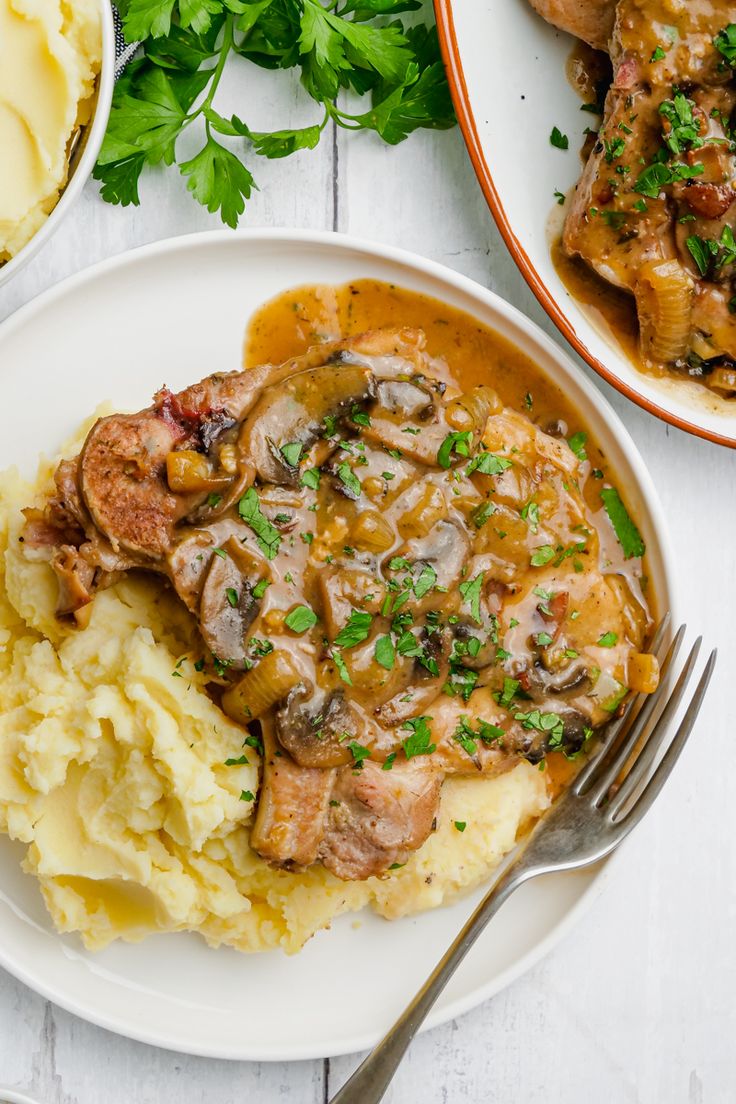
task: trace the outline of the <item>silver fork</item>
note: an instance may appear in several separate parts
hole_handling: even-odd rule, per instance
[[[667,676],[672,669],[686,631],[681,625],[661,664],[662,676],[658,690],[650,696],[636,695],[627,705],[621,717],[608,728],[603,746],[590,758],[569,787],[539,822],[522,851],[500,876],[417,994],[391,1029],[332,1100],[331,1104],[379,1104],[411,1041],[450,978],[500,906],[523,883],[542,874],[570,870],[595,863],[613,851],[646,814],[660,792],[681,753],[699,713],[714,668],[717,652],[713,650],[673,738],[667,742],[680,704],[690,682],[702,642],[699,636],[690,652],[670,696],[666,700]],[[652,650],[658,653],[670,620],[665,616],[652,643]],[[654,725],[650,724],[660,704],[663,708]],[[666,750],[655,767],[657,756],[666,743]]]

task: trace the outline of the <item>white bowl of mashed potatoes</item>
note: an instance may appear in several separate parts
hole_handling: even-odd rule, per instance
[[[11,172],[0,173],[0,285],[11,278],[49,239],[77,198],[92,171],[108,121],[113,88],[115,63],[114,34],[111,7],[105,0],[0,0],[0,162],[13,167]]]

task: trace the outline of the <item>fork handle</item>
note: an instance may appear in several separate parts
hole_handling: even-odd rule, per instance
[[[504,872],[481,902],[417,994],[383,1039],[366,1058],[349,1080],[332,1099],[331,1104],[378,1104],[382,1099],[409,1045],[445,986],[490,920],[513,891],[537,872],[533,868],[525,866],[523,854]]]

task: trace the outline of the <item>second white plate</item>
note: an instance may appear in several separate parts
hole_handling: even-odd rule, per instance
[[[498,226],[517,265],[547,313],[576,351],[606,380],[638,405],[680,429],[736,449],[736,404],[686,379],[660,379],[640,372],[602,323],[600,328],[568,292],[556,270],[550,255],[551,227],[562,211],[555,203],[555,192],[569,193],[579,179],[582,168],[578,152],[583,142],[583,130],[596,119],[581,111],[581,100],[566,78],[566,65],[575,40],[554,30],[535,13],[528,0],[434,0],[442,46],[456,110],[476,174]],[[555,126],[570,138],[568,152],[551,146],[550,133]]]
[[[176,390],[210,372],[240,366],[247,318],[263,301],[292,285],[342,282],[365,276],[390,281],[434,296],[471,313],[520,346],[563,386],[601,443],[639,519],[650,551],[650,569],[663,608],[673,608],[672,579],[665,524],[647,470],[615,413],[562,352],[518,312],[484,289],[440,266],[400,252],[332,235],[268,231],[208,234],[162,242],[122,256],[73,277],[25,307],[0,328],[3,403],[0,468],[15,463],[30,474],[41,451],[49,455],[97,404],[107,398],[124,409],[145,405],[163,381]],[[306,1059],[356,1051],[375,1043],[427,975],[482,893],[477,893],[448,908],[390,923],[372,915],[342,918],[292,959],[278,953],[244,956],[230,949],[210,950],[196,935],[156,935],[140,945],[116,945],[97,955],[85,952],[76,938],[59,936],[52,928],[35,881],[20,871],[23,848],[1,837],[0,848],[0,965],[54,1002],[91,1021],[138,1040],[199,1055],[252,1060]],[[549,878],[522,888],[502,910],[447,988],[427,1022],[430,1027],[462,1013],[493,994],[539,959],[572,923],[601,883],[601,870]],[[29,380],[33,380],[33,418],[15,417],[29,407]]]

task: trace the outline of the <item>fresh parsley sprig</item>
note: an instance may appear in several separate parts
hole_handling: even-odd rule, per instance
[[[143,56],[131,64],[116,86],[108,129],[94,173],[106,201],[139,205],[139,179],[146,165],[177,165],[195,199],[235,228],[256,183],[242,156],[247,152],[274,160],[316,146],[329,123],[351,130],[373,129],[389,144],[398,144],[417,128],[448,129],[456,122],[439,50],[436,28],[426,21],[407,27],[395,16],[429,6],[425,0],[271,0],[123,0],[120,5],[126,39],[143,43]],[[225,68],[244,60],[271,70],[300,68],[302,86],[321,109],[314,123],[302,128],[259,132],[236,113],[226,117],[217,110],[215,101]],[[202,135],[203,147],[192,157],[181,161],[176,147],[181,134],[194,124]],[[343,91],[370,97],[371,108],[352,115],[337,103]]]

